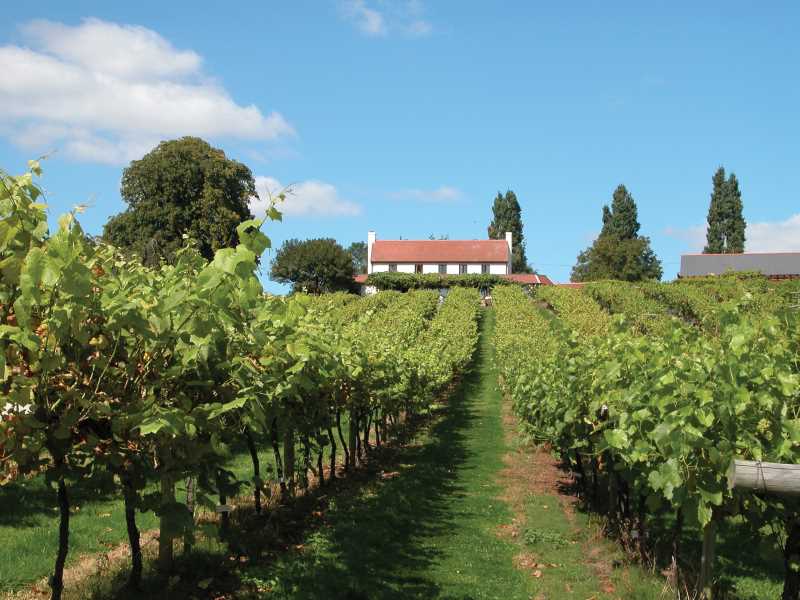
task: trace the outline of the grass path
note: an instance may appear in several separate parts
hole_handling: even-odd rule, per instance
[[[249,575],[270,588],[277,597],[318,599],[345,598],[396,599],[405,598],[489,599],[531,599],[535,585],[531,576],[513,566],[518,545],[497,535],[501,526],[513,518],[506,503],[498,499],[502,492],[498,479],[506,452],[499,391],[491,357],[494,314],[487,311],[481,325],[481,335],[475,364],[460,390],[449,402],[445,414],[416,443],[398,450],[395,469],[353,496],[332,501],[326,515],[326,524],[309,537],[300,550],[267,569],[252,569]]]

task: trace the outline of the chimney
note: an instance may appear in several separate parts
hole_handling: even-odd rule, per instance
[[[370,274],[372,273],[372,248],[374,243],[376,239],[376,233],[373,231],[368,231],[367,250],[367,273]]]
[[[513,249],[512,232],[505,232],[505,236],[506,242],[508,246],[508,257],[507,270],[507,274],[512,274],[512,253]]]

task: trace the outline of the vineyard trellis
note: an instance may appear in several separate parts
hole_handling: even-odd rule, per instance
[[[713,333],[662,313],[654,325],[642,318],[643,307],[652,306],[635,287],[612,281],[578,290],[542,294],[562,319],[553,319],[515,288],[496,289],[493,295],[497,312],[496,345],[506,360],[500,365],[504,387],[533,437],[555,448],[578,475],[587,496],[601,502],[618,527],[632,530],[643,554],[648,526],[672,514],[672,556],[680,565],[682,528],[693,522],[704,531],[705,551],[698,587],[707,598],[712,596],[713,535],[718,522],[736,516],[756,532],[770,524],[773,538],[785,556],[786,576],[783,598],[797,598],[800,593],[800,574],[797,567],[800,550],[800,512],[794,499],[730,489],[726,474],[736,458],[796,464],[800,459],[800,340],[795,313],[754,309],[776,306],[743,293],[741,300],[718,304]],[[590,299],[595,296],[619,313],[607,331],[597,332]]]
[[[51,582],[52,598],[61,598],[69,542],[70,488],[77,483],[113,485],[124,503],[131,558],[129,587],[139,588],[144,568],[136,513],[152,510],[159,516],[158,568],[169,572],[178,538],[189,553],[195,538],[195,506],[220,507],[219,537],[230,545],[229,500],[249,485],[256,513],[261,510],[265,484],[258,456],[258,440],[269,440],[282,492],[287,497],[309,484],[309,472],[324,486],[323,450],[331,454],[327,477],[336,477],[337,451],[340,447],[348,470],[358,465],[376,444],[383,444],[401,419],[423,412],[466,368],[477,342],[478,293],[474,290],[455,289],[440,308],[435,292],[385,293],[364,300],[340,294],[317,298],[299,295],[288,298],[266,296],[258,278],[258,259],[271,242],[261,230],[265,220],[281,217],[273,206],[265,218],[244,222],[237,228],[239,246],[218,250],[211,262],[204,261],[188,239],[173,263],[149,269],[110,246],[90,239],[78,225],[77,210],[60,218],[58,230],[50,234],[36,178],[41,170],[35,161],[23,176],[0,175],[0,405],[0,476],[5,484],[22,475],[39,473],[56,487],[60,522],[58,546]],[[226,466],[230,447],[242,442],[252,458],[252,480],[243,483]],[[186,499],[176,495],[178,482],[186,482]]]

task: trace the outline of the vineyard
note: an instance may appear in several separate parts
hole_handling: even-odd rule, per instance
[[[611,531],[645,559],[654,555],[671,564],[674,579],[683,575],[707,597],[713,596],[715,532],[724,522],[750,532],[755,545],[772,543],[785,560],[784,598],[796,598],[800,588],[800,507],[792,498],[730,488],[728,474],[735,458],[796,464],[800,458],[800,338],[795,287],[790,284],[768,284],[764,279],[725,277],[667,284],[590,283],[582,289],[542,288],[533,300],[514,287],[494,290],[497,315],[496,346],[509,359],[500,366],[504,387],[532,437],[554,448],[574,473],[587,500],[608,517]],[[681,545],[688,535],[704,540],[700,558]]]
[[[476,278],[442,296],[431,290],[385,291],[364,298],[348,294],[269,296],[261,286],[259,258],[270,245],[262,219],[241,223],[238,244],[205,261],[188,238],[174,261],[152,269],[83,233],[76,211],[60,218],[58,229],[50,233],[34,164],[21,177],[0,176],[0,499],[15,499],[6,514],[22,514],[19,506],[34,505],[58,527],[3,542],[7,557],[0,566],[0,593],[15,593],[47,574],[52,599],[63,597],[75,526],[87,527],[78,510],[102,496],[102,515],[125,523],[117,543],[126,546],[125,587],[136,596],[154,571],[169,591],[177,562],[215,550],[219,563],[254,564],[248,579],[257,596],[266,590],[284,597],[338,597],[432,597],[454,589],[457,597],[616,597],[610,575],[597,584],[582,555],[596,537],[578,540],[573,518],[557,532],[547,529],[558,521],[551,506],[567,496],[589,514],[624,555],[615,561],[666,573],[671,597],[769,598],[776,588],[753,566],[752,583],[732,579],[714,550],[717,538],[733,535],[773,562],[782,562],[783,598],[800,598],[800,504],[791,497],[731,486],[731,468],[736,459],[795,464],[800,460],[800,286],[749,276],[705,278],[669,283],[594,282],[580,288],[497,286],[492,291],[493,309],[481,310]],[[502,420],[503,395],[542,457],[553,451],[578,491],[521,489],[514,498],[498,482],[510,426]],[[326,517],[301,499],[317,495],[331,511],[331,520],[290,549],[281,534],[290,505],[312,520]],[[352,506],[339,498],[336,484],[368,471],[386,449],[397,459]],[[642,587],[625,597],[653,597],[665,578],[637,571]],[[252,597],[213,594],[197,562],[190,597]],[[23,571],[23,560],[34,551],[47,553],[47,571]],[[26,520],[0,520],[0,532],[18,535]],[[531,526],[503,538],[499,533],[526,520]],[[627,570],[615,580],[618,589],[632,585]],[[143,539],[158,544],[148,556]]]
[[[151,270],[86,236],[73,213],[60,218],[58,230],[49,235],[44,206],[34,180],[38,166],[20,178],[4,176],[0,185],[0,358],[2,424],[0,428],[0,457],[5,483],[41,475],[57,488],[59,536],[50,583],[53,598],[60,598],[69,545],[72,488],[112,487],[123,503],[131,558],[129,585],[134,590],[141,585],[143,562],[137,516],[152,511],[159,517],[158,567],[169,573],[178,539],[187,554],[200,534],[194,517],[200,506],[220,514],[216,535],[238,553],[249,552],[230,533],[230,499],[250,490],[255,516],[276,485],[284,498],[336,476],[338,461],[348,470],[356,468],[373,448],[382,446],[407,421],[427,412],[431,404],[463,371],[472,357],[477,338],[478,295],[476,290],[455,289],[441,306],[435,292],[385,293],[363,299],[351,295],[266,297],[259,282],[257,257],[270,245],[259,220],[241,223],[238,247],[220,250],[207,264],[188,243],[173,264]],[[242,480],[227,467],[234,447],[246,447],[252,460],[250,477]],[[270,478],[262,472],[259,455],[263,445],[274,454]]]

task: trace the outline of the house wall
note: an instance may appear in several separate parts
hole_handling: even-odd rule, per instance
[[[500,275],[507,274],[507,263],[489,263],[489,274]],[[385,272],[389,272],[389,263],[372,263],[368,272],[374,273]],[[423,274],[438,274],[439,263],[423,263],[422,268]],[[397,263],[397,272],[408,273],[415,273],[415,263]],[[478,263],[467,263],[467,274],[481,274],[482,270],[482,264]],[[455,264],[447,264],[447,275],[459,275],[459,263]]]

